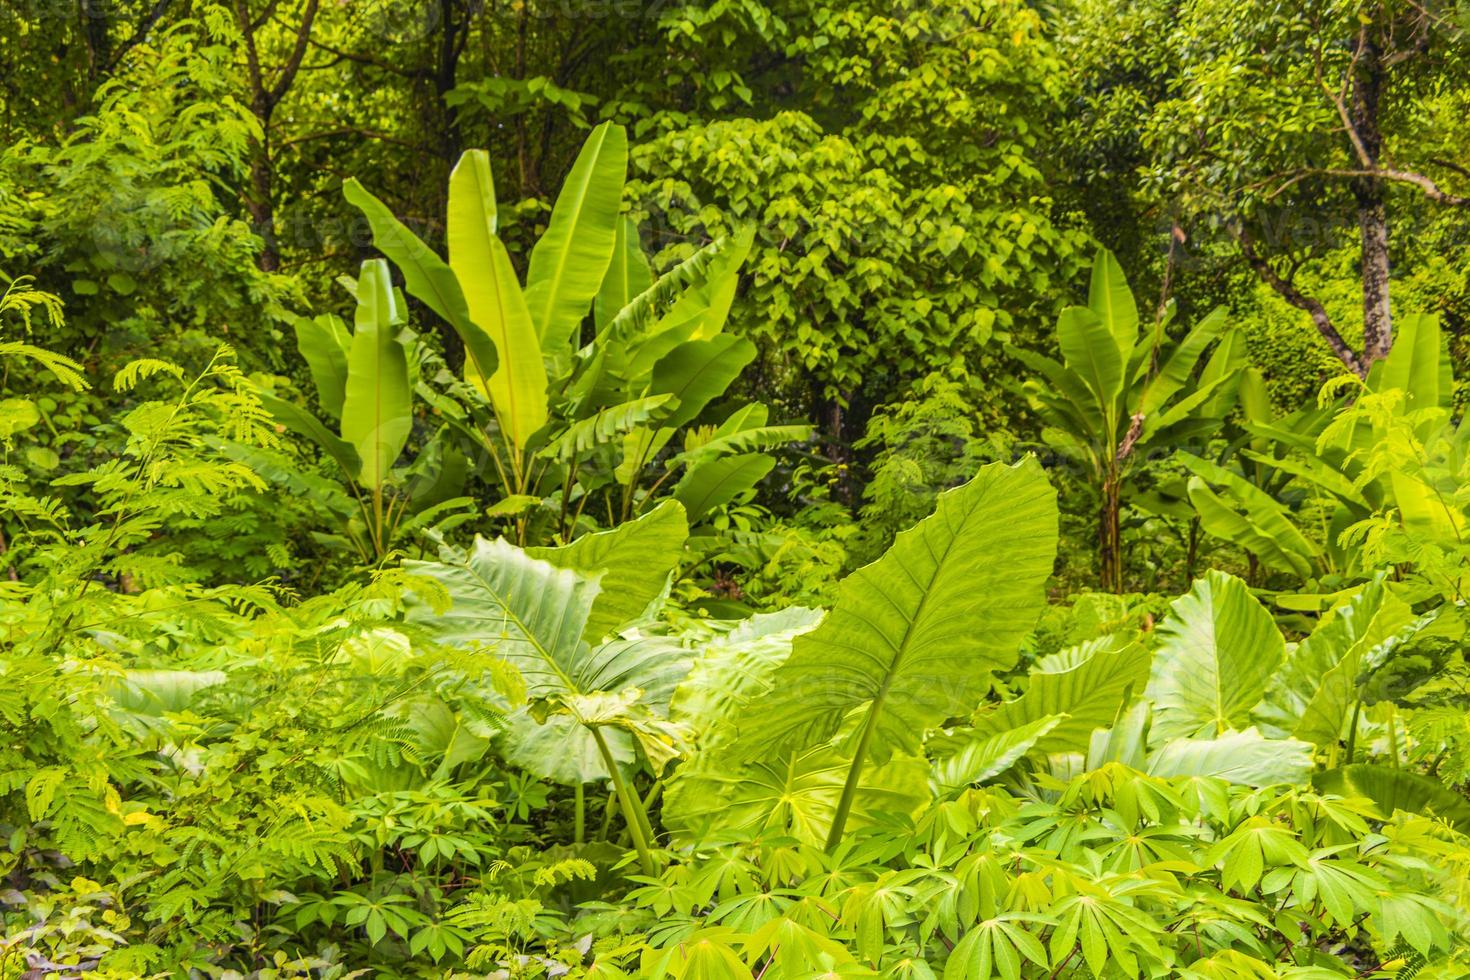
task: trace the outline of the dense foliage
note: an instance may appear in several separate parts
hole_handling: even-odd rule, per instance
[[[54,0],[0,11],[0,977],[905,978],[1457,978],[1470,975],[1469,427],[1462,424],[1470,294],[1470,16],[1454,3],[1059,0],[715,0],[647,5],[439,0]]]

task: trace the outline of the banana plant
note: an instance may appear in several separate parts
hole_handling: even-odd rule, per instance
[[[1243,343],[1236,332],[1227,328],[1224,309],[1216,308],[1174,345],[1166,341],[1172,306],[1147,335],[1142,334],[1135,300],[1117,261],[1109,250],[1099,249],[1094,262],[1087,306],[1069,306],[1057,317],[1056,334],[1062,361],[1008,344],[1007,351],[1037,375],[1023,384],[1022,391],[1043,422],[1042,442],[1078,465],[1100,498],[1098,548],[1101,586],[1105,591],[1122,592],[1121,512],[1130,476],[1155,446],[1173,447],[1212,433],[1231,406],[1236,371],[1243,356]],[[1200,362],[1213,343],[1214,349],[1201,369]]]
[[[336,429],[298,405],[262,388],[258,392],[263,404],[281,424],[314,442],[342,471],[351,500],[336,508],[344,520],[345,535],[364,560],[382,560],[406,531],[445,516],[465,501],[458,497],[468,468],[464,457],[440,429],[408,467],[396,468],[413,429],[413,359],[401,333],[406,323],[401,299],[392,286],[388,264],[381,259],[364,262],[359,277],[349,284],[357,301],[353,330],[332,314],[296,320],[295,331],[298,348],[308,366],[320,408]]]
[[[482,452],[503,495],[490,514],[513,522],[516,541],[569,540],[596,521],[611,525],[639,514],[663,489],[682,502],[693,521],[754,488],[775,462],[762,451],[809,435],[807,427],[770,425],[766,408],[756,403],[709,417],[756,352],[750,341],[723,333],[752,237],[750,229],[711,242],[655,278],[633,222],[621,216],[628,144],[623,128],[608,122],[592,130],[555,202],[545,231],[531,249],[523,285],[497,232],[496,200],[488,153],[473,149],[462,156],[449,179],[448,259],[442,259],[393,217],[391,211],[353,179],[344,186],[347,199],[367,216],[376,246],[402,270],[406,289],[453,327],[467,351],[459,404],[448,398],[435,405]]]
[[[519,670],[528,703],[507,718],[512,730],[508,756],[542,778],[573,785],[578,805],[578,827],[582,823],[584,783],[609,779],[645,873],[654,874],[652,821],[631,777],[643,768],[657,778],[683,748],[683,728],[668,716],[674,686],[689,670],[690,651],[676,638],[631,628],[656,616],[689,530],[681,504],[667,500],[638,519],[557,548],[523,549],[501,539],[477,538],[468,551],[445,547],[438,562],[408,562],[407,570],[438,582],[449,601],[449,609],[422,606],[410,611],[409,620],[436,642],[493,657]]]

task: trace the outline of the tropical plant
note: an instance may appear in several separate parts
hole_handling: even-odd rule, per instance
[[[677,776],[686,783],[681,796],[671,789],[670,806],[721,791],[722,806],[743,798],[753,765],[775,770],[788,780],[800,771],[817,770],[809,777],[839,786],[826,826],[827,849],[836,850],[861,793],[894,778],[894,767],[913,769],[925,732],[971,711],[990,686],[992,674],[1016,664],[1020,642],[1040,613],[1055,551],[1056,513],[1054,494],[1034,458],[1012,466],[988,464],[970,483],[941,495],[933,515],[900,535],[882,558],[845,578],[834,606],[817,628],[796,636],[789,655],[770,673],[767,685],[729,720],[738,737],[709,747]]]
[[[408,571],[435,580],[451,602],[448,610],[425,606],[415,619],[438,642],[491,654],[518,670],[529,705],[510,719],[516,742],[509,754],[539,776],[574,786],[578,802],[576,837],[581,840],[583,784],[610,779],[645,873],[655,871],[650,850],[651,826],[644,804],[629,781],[636,759],[657,779],[682,747],[682,730],[667,717],[674,685],[686,673],[690,654],[676,638],[631,629],[657,613],[688,532],[682,505],[668,500],[641,517],[608,531],[586,535],[565,547],[524,550],[502,540],[477,539],[469,552],[447,549],[439,562],[408,564]]]
[[[1361,380],[1348,375],[1325,387],[1318,407],[1277,419],[1260,415],[1245,425],[1250,444],[1240,448],[1236,468],[1186,456],[1179,458],[1192,475],[1187,494],[1207,532],[1246,549],[1266,566],[1330,588],[1371,578],[1385,564],[1412,568],[1429,590],[1451,598],[1461,595],[1465,559],[1460,537],[1466,518],[1458,498],[1467,460],[1461,426],[1453,420],[1454,374],[1437,316],[1403,315],[1398,320],[1399,336],[1392,352]]]
[[[1116,258],[1105,249],[1099,249],[1093,265],[1088,305],[1067,307],[1057,318],[1056,334],[1063,361],[1008,345],[1010,355],[1036,373],[1022,388],[1043,423],[1042,442],[1078,466],[1101,502],[1098,517],[1098,574],[1103,590],[1118,592],[1123,589],[1123,557],[1120,538],[1120,520],[1130,477],[1157,446],[1175,447],[1210,434],[1231,405],[1242,349],[1235,332],[1227,328],[1223,308],[1206,315],[1179,343],[1165,347],[1172,306],[1159,317],[1148,336],[1140,336],[1140,322],[1134,298]],[[1201,369],[1198,364],[1208,348],[1219,341]]]
[[[462,157],[450,179],[447,263],[421,242],[356,181],[348,181],[345,194],[369,218],[376,246],[402,269],[407,290],[453,327],[465,350],[465,407],[436,403],[463,434],[484,452],[503,495],[491,515],[513,520],[515,540],[570,539],[580,533],[588,503],[600,495],[604,511],[585,515],[611,525],[634,515],[679,473],[671,491],[695,521],[747,491],[769,473],[774,461],[758,450],[805,437],[806,427],[768,425],[768,410],[757,402],[727,412],[711,424],[694,426],[756,355],[751,342],[722,333],[751,240],[749,231],[713,241],[655,280],[639,243],[636,225],[620,216],[628,150],[623,127],[605,123],[591,132],[552,210],[547,228],[531,251],[523,286],[497,233],[497,207],[488,154],[471,150]],[[658,460],[682,429],[683,445]],[[590,312],[594,328],[584,345],[584,322]]]
[[[467,472],[467,461],[443,428],[429,438],[411,466],[395,467],[410,439],[414,423],[413,391],[419,360],[405,339],[406,313],[384,260],[364,261],[359,277],[350,283],[357,305],[352,332],[334,315],[298,318],[294,326],[298,348],[308,365],[321,411],[336,423],[337,433],[306,409],[265,389],[258,395],[280,423],[315,443],[342,470],[351,499],[343,499],[315,484],[310,488],[341,518],[345,536],[362,561],[381,561],[405,533],[438,523],[440,531],[454,523],[443,519],[469,502],[459,497]],[[266,467],[257,453],[245,457],[284,482],[303,479],[298,473]]]

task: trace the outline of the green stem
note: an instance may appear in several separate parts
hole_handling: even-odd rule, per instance
[[[826,844],[826,853],[834,853],[841,842],[847,820],[854,802],[869,744],[876,728],[884,691],[871,704],[840,798]]]
[[[644,828],[646,817],[641,818],[641,812],[619,768],[599,727],[589,727],[605,764],[610,773],[613,784],[644,873],[651,876],[657,873]]]
[[[1356,739],[1363,699],[1359,698],[1355,703],[1351,719],[1346,745],[1346,765],[1352,765],[1354,761]]]

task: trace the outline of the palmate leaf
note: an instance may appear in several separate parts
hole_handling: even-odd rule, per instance
[[[1192,591],[1173,602],[1169,618],[1162,624],[1148,692],[1155,705],[1153,734],[1163,740],[1211,734],[1248,725],[1251,708],[1261,700],[1284,656],[1285,643],[1271,616],[1240,579],[1216,570],[1195,581]]]
[[[1370,800],[1383,819],[1389,819],[1396,810],[1445,819],[1463,832],[1470,832],[1470,801],[1434,779],[1401,769],[1369,764],[1355,764],[1316,774],[1311,780],[1319,792]]]
[[[826,745],[771,755],[743,767],[733,767],[721,752],[701,760],[670,784],[663,812],[665,826],[685,840],[710,843],[755,840],[762,836],[793,836],[809,844],[819,844],[828,837],[852,760]],[[878,816],[911,814],[929,800],[928,764],[920,757],[900,755],[865,773],[852,808],[853,818],[862,824]]]
[[[613,254],[627,165],[627,137],[622,126],[604,122],[590,133],[557,197],[547,229],[532,249],[524,297],[544,349],[555,351],[568,341],[599,291]]]
[[[1018,644],[1045,603],[1043,585],[1051,571],[1058,536],[1055,494],[1034,457],[1012,466],[989,464],[969,483],[940,496],[935,513],[899,536],[885,556],[845,578],[833,609],[819,627],[797,639],[791,656],[778,671],[771,691],[747,711],[750,754],[818,744],[830,738],[854,708],[863,712],[855,754],[882,762],[896,750],[918,751],[924,732],[955,716],[967,714],[990,684],[990,674],[1015,664]]]
[[[584,535],[566,546],[529,548],[527,554],[560,567],[591,575],[601,574],[602,589],[594,601],[583,635],[591,643],[642,617],[666,589],[670,575],[678,563],[689,528],[681,504],[668,499],[641,517],[606,531]]]

